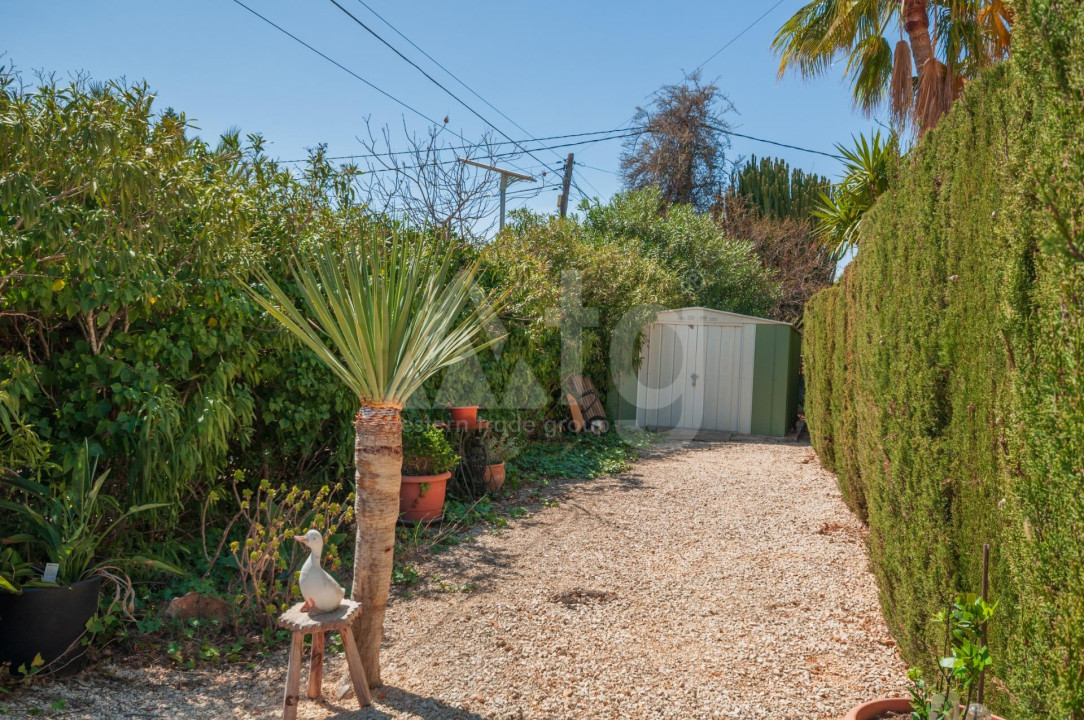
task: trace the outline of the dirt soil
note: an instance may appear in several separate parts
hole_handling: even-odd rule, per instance
[[[865,549],[863,527],[843,505],[833,477],[820,467],[809,445],[745,441],[659,446],[626,474],[609,479],[558,483],[552,489],[559,503],[427,559],[419,567],[425,580],[389,605],[383,661],[385,682],[374,707],[360,712],[352,699],[336,699],[346,669],[340,655],[328,658],[324,702],[301,700],[300,718],[420,718],[425,720],[491,718],[710,718],[836,720],[857,703],[880,696],[904,694],[905,674],[881,615]],[[279,718],[286,665],[283,649],[250,671],[231,666],[190,672],[166,666],[142,668],[120,662],[90,670],[74,678],[45,684],[0,702],[9,715],[66,718]]]

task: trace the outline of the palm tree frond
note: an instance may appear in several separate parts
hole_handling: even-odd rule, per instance
[[[892,50],[886,39],[879,34],[870,36],[856,46],[849,59],[847,67],[847,72],[856,71],[853,90],[854,105],[868,115],[883,101],[893,68],[893,57]]]
[[[903,126],[911,116],[914,100],[914,82],[912,72],[912,59],[910,47],[906,41],[902,39],[897,42],[894,54],[892,75],[889,86],[889,94],[890,106],[893,118],[898,125]]]

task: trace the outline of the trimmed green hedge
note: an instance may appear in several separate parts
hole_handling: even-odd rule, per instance
[[[814,296],[805,311],[806,407],[812,441],[825,466],[837,472],[846,502],[869,522],[871,558],[887,619],[906,659],[931,671],[944,638],[930,616],[944,608],[955,591],[979,589],[982,544],[992,544],[992,596],[1001,603],[990,633],[994,659],[991,706],[1011,718],[1084,718],[1084,143],[1084,8],[1052,2],[1019,3],[1013,60],[973,82],[951,112],[904,160],[889,192],[864,220],[859,255],[839,284]]]

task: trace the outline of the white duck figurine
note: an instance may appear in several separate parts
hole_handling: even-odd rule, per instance
[[[304,535],[293,538],[310,549],[310,555],[303,564],[299,576],[299,586],[305,602],[300,610],[312,613],[315,609],[321,612],[331,612],[338,608],[345,596],[345,591],[332,576],[321,567],[320,560],[323,547],[323,540],[320,531],[311,529]]]

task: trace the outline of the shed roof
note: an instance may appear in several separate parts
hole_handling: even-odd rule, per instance
[[[656,322],[696,322],[713,321],[719,323],[728,321],[732,323],[745,324],[767,324],[791,326],[793,324],[786,322],[697,306],[660,311],[656,318]]]

